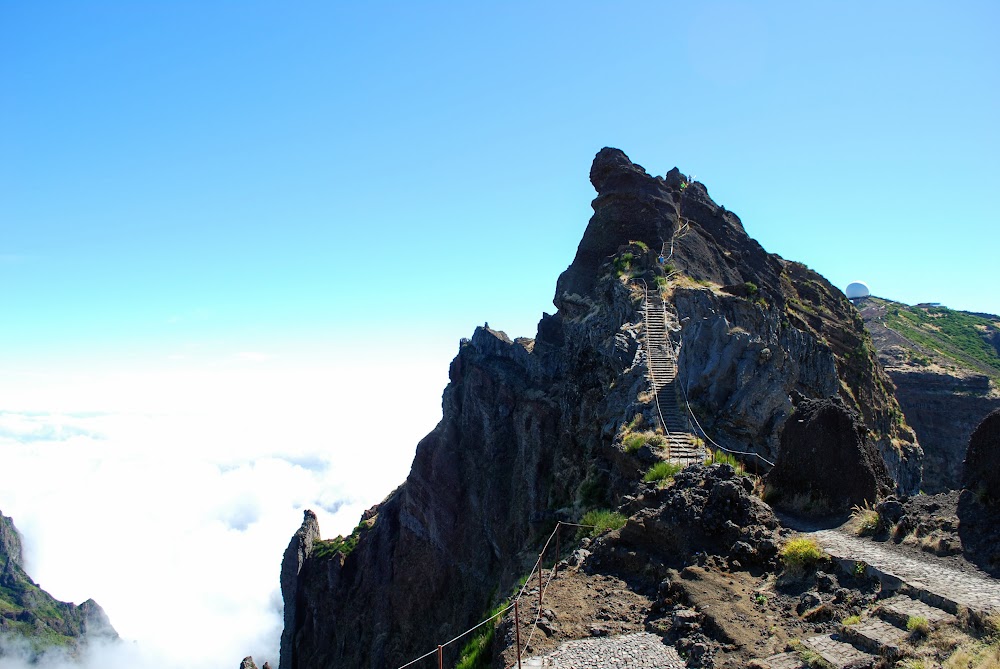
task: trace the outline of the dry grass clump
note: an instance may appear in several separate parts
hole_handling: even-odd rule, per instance
[[[879,514],[875,509],[870,502],[866,501],[863,505],[853,505],[851,516],[855,534],[859,536],[871,535],[877,533],[881,525],[881,519]]]

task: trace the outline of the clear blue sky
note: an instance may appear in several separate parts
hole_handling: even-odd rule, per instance
[[[676,166],[704,182],[715,199],[741,216],[748,230],[769,250],[806,263],[840,285],[863,278],[879,296],[1000,312],[997,269],[1000,88],[1000,6],[993,2],[929,3],[650,3],[6,2],[0,2],[0,271],[4,297],[0,361],[162,353],[173,347],[321,346],[344,332],[400,326],[458,339],[483,320],[526,336],[550,302],[556,276],[571,260],[590,213],[589,163],[601,146],[618,146],[654,174]]]

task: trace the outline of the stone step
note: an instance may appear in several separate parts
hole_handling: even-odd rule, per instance
[[[857,647],[872,653],[881,655],[888,658],[897,658],[901,656],[902,652],[901,646],[908,636],[906,631],[880,618],[869,618],[858,624],[843,627],[842,632],[843,636]]]
[[[799,654],[795,652],[786,652],[771,656],[762,660],[758,660],[754,661],[752,666],[759,667],[762,669],[809,669],[807,664],[804,662]]]
[[[932,628],[945,624],[954,624],[957,620],[955,616],[941,609],[927,604],[922,601],[907,596],[897,595],[883,601],[878,608],[877,612],[880,617],[888,622],[893,624],[900,628],[905,628],[910,617],[917,617],[926,619]]]
[[[820,656],[835,669],[870,669],[878,659],[878,657],[862,650],[847,642],[840,635],[834,634],[814,637],[804,640],[803,645]]]

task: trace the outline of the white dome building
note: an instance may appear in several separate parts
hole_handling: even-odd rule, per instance
[[[863,299],[870,296],[870,291],[868,286],[863,282],[852,282],[847,287],[845,292],[848,299],[854,301]]]

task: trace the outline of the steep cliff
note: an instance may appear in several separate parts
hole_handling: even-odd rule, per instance
[[[877,349],[880,360],[896,387],[896,396],[909,424],[913,427],[925,452],[923,490],[931,494],[961,487],[961,469],[971,434],[987,414],[1000,407],[1000,350],[996,347],[1000,339],[1000,316],[968,313],[930,305],[911,306],[873,296],[860,302],[858,306]]]
[[[56,600],[34,583],[24,570],[21,539],[11,519],[0,514],[0,610],[0,659],[5,655],[4,647],[9,645],[20,653],[27,653],[29,660],[47,651],[58,650],[75,655],[89,639],[117,639],[117,635],[102,608],[92,599],[77,605]]]
[[[282,638],[281,669],[333,666],[389,668],[401,665],[478,621],[497,595],[529,571],[537,545],[556,519],[577,519],[584,509],[615,504],[633,488],[642,468],[641,456],[622,446],[622,435],[633,426],[656,426],[656,410],[646,377],[643,284],[660,293],[676,320],[680,345],[677,378],[710,436],[722,445],[774,457],[794,390],[809,398],[838,395],[859,414],[900,488],[912,492],[920,483],[920,451],[896,404],[858,314],[843,295],[816,273],[767,253],[746,234],[737,216],[713,203],[703,185],[689,182],[675,169],[662,178],[651,176],[616,149],[604,149],[595,158],[590,178],[599,196],[574,262],[559,279],[554,302],[559,311],[542,317],[536,338],[511,341],[504,333],[482,327],[460,345],[443,398],[441,423],[419,443],[407,481],[367,514],[351,536],[323,542],[310,512],[285,553],[281,577],[286,625]]]

